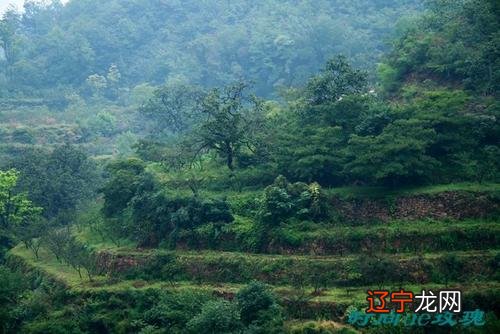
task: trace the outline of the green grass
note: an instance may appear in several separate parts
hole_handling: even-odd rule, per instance
[[[345,241],[351,240],[356,244],[365,239],[376,241],[386,240],[390,243],[399,240],[409,243],[414,237],[417,243],[419,239],[424,240],[434,240],[438,243],[448,233],[452,232],[458,235],[484,235],[490,233],[494,235],[500,234],[500,223],[495,220],[468,219],[460,221],[449,220],[445,221],[430,220],[414,221],[392,221],[387,223],[356,226],[342,226],[308,223],[306,228],[293,224],[285,225],[282,230],[283,234],[296,236],[301,238],[303,244],[311,243],[316,240]],[[119,240],[118,246],[109,239],[105,239],[94,230],[87,227],[79,227],[73,231],[79,240],[97,250],[105,250],[110,252],[139,253],[167,252],[160,249],[138,250],[135,242],[125,239]],[[400,250],[389,249],[390,254],[404,255],[404,253],[409,251],[403,243]],[[455,246],[451,249],[456,251],[467,249],[471,250],[485,248],[479,247],[460,248]],[[427,251],[439,252],[444,246]],[[212,253],[208,250],[203,250],[204,257]],[[233,225],[234,231],[238,230],[238,225]],[[276,255],[264,255],[257,255],[271,257]],[[251,254],[245,253],[245,256],[254,256]],[[199,250],[194,253],[201,254]],[[345,254],[350,254],[346,249]],[[238,252],[231,252],[237,255]],[[294,255],[295,258],[301,255]],[[219,254],[221,252],[211,252]]]
[[[358,187],[359,186],[332,188],[326,189],[327,193],[345,198],[380,198],[415,195],[430,194],[435,194],[445,192],[459,191],[481,193],[479,192],[492,193],[500,193],[500,184],[496,183],[450,183],[452,184],[431,185],[427,186],[394,188],[386,187],[366,187],[368,186]]]
[[[76,236],[77,240],[83,243],[87,244],[94,249],[103,250],[115,250],[120,249],[127,250],[136,249],[136,243],[130,240],[126,239],[119,239],[114,242],[109,238],[104,238],[94,229],[92,229],[87,226],[84,227],[80,226],[73,226],[72,234]]]
[[[252,254],[240,252],[204,251],[175,251],[159,249],[151,249],[145,250],[132,247],[119,247],[113,244],[100,241],[96,244],[91,244],[92,248],[119,256],[130,257],[140,259],[148,259],[158,255],[174,253],[180,263],[192,266],[216,264],[226,264],[231,267],[239,265],[264,269],[284,265],[302,267],[310,265],[314,262],[326,267],[334,267],[348,265],[354,265],[367,255],[363,254],[342,256],[288,255],[262,254]],[[30,264],[50,274],[57,279],[68,283],[74,287],[89,288],[88,284],[83,284],[76,271],[65,265],[58,262],[52,255],[42,248],[40,252],[40,259],[36,260],[30,251],[20,244],[10,252],[24,259]],[[488,259],[492,259],[499,254],[500,250],[494,249],[476,251],[454,251],[430,252],[418,254],[414,253],[384,254],[385,258],[395,262],[404,261],[421,257],[432,262],[451,254],[467,262],[479,259],[484,262]],[[108,286],[114,286],[118,289],[130,287],[136,281],[128,281],[110,284],[106,277],[97,277],[93,287]],[[79,233],[75,231],[79,239],[88,242],[93,240],[86,238],[89,236],[99,239],[91,231],[82,229]],[[160,283],[148,282],[144,286],[157,285]],[[193,278],[188,275],[185,279]],[[482,281],[487,280],[486,276]]]
[[[401,196],[431,194],[435,194],[445,192],[454,192],[458,191],[462,192],[485,193],[500,193],[500,183],[495,183],[461,182],[463,183],[455,183],[420,186],[395,187],[373,186],[348,186],[328,188],[323,189],[329,194],[339,196],[346,199],[353,198],[391,198]],[[218,197],[222,196],[228,198],[230,202],[232,199],[245,198],[260,196],[263,190],[252,186],[245,186],[241,189],[236,190],[232,189],[230,173],[221,173],[221,166],[206,157],[196,173],[196,177],[200,179],[203,186],[199,193],[211,196]],[[165,171],[163,167],[154,164],[149,167],[166,186],[173,184],[176,186],[176,191],[180,191],[186,194],[190,193],[189,189],[186,185],[182,185],[182,181],[192,177],[192,173],[187,172],[183,170],[175,172],[169,171]],[[206,190],[214,187],[222,190]],[[221,189],[221,183],[225,185]]]
[[[124,280],[117,282],[110,282],[106,276],[96,276],[93,282],[89,282],[85,277],[81,279],[75,270],[68,266],[59,262],[48,252],[44,249],[40,249],[40,257],[37,261],[32,253],[22,245],[18,245],[9,252],[13,255],[21,258],[30,266],[45,273],[55,280],[76,291],[104,291],[117,292],[131,290],[164,289],[173,290],[197,290],[230,292],[235,293],[245,284],[222,283],[206,284],[208,283],[198,284],[188,281],[173,282],[158,281]],[[319,296],[312,296],[313,288],[306,288],[302,291],[309,301],[320,302],[332,302],[346,304],[360,304],[366,301],[366,291],[370,289],[379,288],[374,286],[363,286],[361,287],[341,287],[324,289]],[[448,288],[459,288],[464,291],[473,290],[500,289],[500,282],[482,282],[478,283],[450,283]],[[444,288],[444,285],[431,283],[421,285],[405,284],[403,288],[417,293],[422,289],[432,289],[436,290]],[[289,286],[273,286],[275,292],[283,297],[296,294],[297,288]],[[383,285],[383,289],[395,290],[399,289],[398,284]],[[197,256],[221,256],[214,252],[210,254],[203,254]]]
[[[86,277],[80,278],[76,270],[65,264],[58,261],[50,252],[43,248],[40,249],[39,255],[39,259],[36,259],[33,253],[20,244],[10,250],[10,255],[20,258],[28,265],[46,274],[53,279],[62,284],[76,291],[81,291],[90,290],[97,291],[101,290],[114,291],[156,289],[203,289],[214,290],[224,287],[224,291],[236,291],[242,286],[238,284],[225,284],[221,285],[217,284],[213,285],[207,284],[195,284],[192,282],[163,282],[159,281],[150,282],[139,280],[124,280],[117,282],[110,282],[108,277],[104,276],[95,276],[92,283]]]
[[[317,225],[317,229],[306,231],[300,233],[311,238],[329,235],[335,235],[347,238],[351,236],[367,236],[377,234],[388,236],[393,235],[413,234],[418,235],[428,235],[445,233],[451,229],[456,229],[464,232],[485,229],[494,234],[500,233],[500,224],[495,221],[467,220],[461,221],[429,221],[412,222],[404,221],[395,221],[383,224],[356,226],[342,226],[328,227],[324,225]],[[96,231],[86,227],[73,228],[73,234],[82,242],[97,250],[120,254],[143,255],[158,253],[170,253],[172,250],[154,249],[137,249],[136,243],[125,239],[120,240],[118,246],[109,239],[104,239]],[[335,259],[336,256],[328,255],[324,256],[308,255],[294,255],[262,254],[239,252],[229,252],[209,250],[195,250],[191,251],[176,251],[177,254],[184,256],[202,256],[206,258],[225,256],[256,258],[277,259],[313,259],[317,260],[326,259]],[[488,250],[478,250],[456,251],[452,252],[460,256],[468,254],[475,255],[488,253]],[[422,253],[425,258],[434,258],[447,253],[447,250]],[[385,256],[396,256],[402,258],[414,257],[416,253],[403,251],[396,254],[389,253]],[[360,255],[347,254],[342,256],[342,259],[353,259]],[[491,250],[494,253],[498,252],[496,248]]]
[[[233,182],[246,174],[249,171],[245,169],[238,169],[231,174],[225,167],[220,165],[209,153],[203,157],[201,162],[197,166],[195,172],[183,170],[177,171],[169,171],[159,164],[152,164],[148,167],[166,187],[175,186],[176,191],[188,194],[190,191],[184,181],[195,176],[200,182],[200,193],[217,197],[221,196],[226,197],[231,201],[232,198],[245,197],[260,196],[263,190],[263,186],[256,186],[252,183],[239,186]],[[430,194],[434,194],[443,192],[460,191],[478,193],[478,192],[495,193],[500,193],[500,183],[492,183],[462,182],[460,183],[438,184],[437,185],[389,187],[383,186],[348,186],[328,188],[323,188],[328,194],[335,195],[345,198],[388,198],[402,196]],[[245,183],[244,176],[242,180]]]
[[[452,229],[472,229],[481,227],[491,229],[492,233],[500,232],[500,219],[469,219],[459,220],[449,219],[445,220],[427,219],[421,220],[394,220],[386,222],[376,223],[372,222],[354,226],[338,225],[335,223],[329,224],[327,223],[317,224],[310,222],[301,225],[292,223],[282,226],[286,229],[291,229],[305,233],[316,233],[320,236],[326,234],[338,234],[342,235],[351,234],[369,234],[380,233],[403,232],[413,232],[417,233],[428,232],[434,232],[438,233]]]
[[[122,240],[118,246],[108,239],[103,240],[101,236],[97,233],[88,228],[81,228],[73,231],[78,240],[87,244],[96,250],[105,251],[116,254],[144,255],[172,253],[172,250],[158,249],[138,249],[133,242],[126,240]],[[181,256],[190,257],[203,257],[207,259],[212,259],[222,257],[232,257],[263,258],[271,260],[285,259],[304,260],[325,260],[354,259],[360,256],[356,254],[350,254],[341,256],[335,255],[327,255],[323,256],[317,255],[296,255],[264,254],[207,250],[200,250],[182,251],[176,250],[175,253]],[[426,230],[442,232],[447,230],[450,226],[445,222],[436,221],[429,225],[425,226],[420,226],[414,222],[394,223],[372,226],[346,227],[337,227],[336,229],[320,230],[311,233],[316,233],[323,236],[327,233],[337,233],[341,234],[350,233],[354,233],[359,230],[368,234],[384,232],[400,232],[405,231],[418,233]],[[481,250],[429,252],[418,255],[431,259],[447,254],[452,253],[458,256],[479,256],[487,254],[497,254],[500,250],[494,249]],[[452,225],[457,228],[472,229],[480,227],[486,227],[491,229],[492,233],[500,233],[500,224],[493,222],[474,221],[462,221]],[[414,252],[406,252],[408,253],[388,254],[383,255],[387,257],[409,258],[417,256]]]
[[[70,287],[76,287],[85,283],[79,276],[76,270],[65,264],[61,263],[48,251],[42,247],[39,252],[39,259],[36,259],[32,252],[21,244],[20,244],[10,250],[10,254],[18,257],[24,260],[26,264],[48,274],[52,278],[61,283]],[[96,277],[96,282],[102,281],[105,277]]]

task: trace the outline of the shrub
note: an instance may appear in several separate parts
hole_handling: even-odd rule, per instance
[[[245,325],[249,326],[255,330],[258,328],[266,328],[272,333],[271,329],[281,327],[282,323],[281,310],[277,303],[276,298],[270,290],[263,283],[257,282],[253,282],[248,285],[239,291],[236,297],[241,316],[241,320]]]
[[[220,231],[222,226],[233,221],[233,217],[230,211],[229,205],[225,199],[218,199],[202,198],[198,196],[188,196],[181,194],[177,194],[167,191],[157,191],[156,193],[154,188],[146,188],[144,191],[137,193],[131,201],[132,215],[134,226],[133,235],[139,242],[140,246],[149,247],[154,247],[159,245],[163,241],[168,238],[170,246],[175,246],[177,237],[182,234],[187,235],[181,231],[192,231],[203,225],[212,223],[215,230]],[[188,232],[190,243],[197,243],[196,236]]]
[[[444,282],[447,287],[449,281],[457,278],[460,274],[463,269],[463,261],[454,254],[450,253],[445,255],[439,260],[438,267],[441,268],[441,272],[444,277]]]
[[[249,193],[245,193],[237,196],[233,196],[230,199],[230,204],[232,212],[236,215],[244,216],[249,217],[254,217],[257,213],[260,207],[260,203],[259,198],[255,193],[251,192]]]
[[[36,139],[34,135],[32,130],[27,128],[18,128],[13,131],[11,135],[14,142],[16,142],[24,144],[34,144],[36,143]]]
[[[200,313],[203,305],[213,298],[206,293],[190,291],[189,292],[177,293],[163,293],[157,302],[144,313],[143,318],[149,325],[167,329],[170,332],[179,332],[186,327],[186,324],[198,314]]]
[[[350,334],[357,333],[357,331],[347,328],[339,328],[335,323],[328,321],[320,321],[322,322],[314,321],[309,321],[295,325],[290,328],[290,333],[293,334]]]
[[[300,182],[294,183],[289,183],[284,176],[280,176],[275,179],[274,183],[266,188],[261,200],[261,206],[259,212],[262,222],[275,226],[291,218],[296,218],[300,220],[308,220],[319,221],[328,217],[328,211],[326,198],[319,184],[313,183],[309,185]]]
[[[200,313],[190,320],[187,325],[189,332],[197,334],[212,334],[233,333],[239,330],[242,326],[240,319],[240,315],[235,304],[224,300],[218,300],[214,301],[210,301],[204,304]]]
[[[386,283],[395,281],[395,277],[399,275],[400,271],[398,264],[394,261],[387,258],[376,256],[366,256],[361,258],[359,264],[359,270],[366,284],[374,283],[378,283],[379,287],[383,286]]]

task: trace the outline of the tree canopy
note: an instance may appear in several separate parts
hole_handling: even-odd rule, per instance
[[[366,0],[353,2],[344,0],[272,1],[265,0],[253,1],[156,1],[110,0],[105,2],[93,1],[71,1],[63,6],[60,1],[41,2],[27,1],[24,14],[8,11],[1,21],[1,43],[0,62],[4,63],[0,72],[0,94],[32,93],[32,89],[43,90],[56,87],[68,87],[85,91],[89,94],[105,93],[112,97],[114,88],[132,87],[145,82],[156,84],[183,79],[206,87],[221,86],[241,78],[257,82],[256,90],[259,95],[270,96],[275,87],[301,84],[312,73],[334,54],[340,53],[348,55],[357,65],[372,69],[387,48],[383,40],[390,37],[401,13],[418,12],[421,1],[407,0],[374,1]]]

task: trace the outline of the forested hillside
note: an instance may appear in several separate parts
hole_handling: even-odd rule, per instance
[[[67,3],[27,1],[24,13],[8,11],[0,22],[0,217],[0,333],[325,333],[499,333],[500,159],[500,5],[496,0],[368,1],[176,1],[172,0],[118,1],[71,0]],[[471,322],[412,324],[352,320],[367,309],[367,289],[393,291],[462,290],[464,311],[477,311]]]
[[[84,95],[92,94],[91,89],[99,89],[99,85],[108,85],[107,98],[117,98],[118,89],[130,89],[142,83],[159,84],[180,80],[205,86],[220,86],[241,78],[255,81],[257,93],[262,96],[273,96],[277,87],[301,84],[334,54],[341,53],[349,57],[358,66],[372,70],[380,59],[397,27],[405,24],[420,7],[420,1],[379,0],[375,1],[264,1],[153,1],[112,0],[108,1],[71,1],[64,7],[57,0],[48,5],[40,5],[29,0],[24,15],[8,12],[2,21],[2,48],[0,60],[3,64],[0,74],[0,96],[40,96],[54,88],[76,91]],[[107,76],[113,64],[121,75],[118,79]],[[410,17],[398,24],[403,13]]]

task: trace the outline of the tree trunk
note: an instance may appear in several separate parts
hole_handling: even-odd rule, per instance
[[[93,282],[93,278],[92,275],[88,269],[86,269],[88,277],[90,282]]]
[[[75,268],[78,273],[80,279],[84,279],[83,278],[81,274],[81,269],[78,267]]]
[[[234,154],[233,150],[230,145],[230,144],[226,144],[227,150],[226,148],[227,160],[227,166],[232,172],[234,168],[233,164],[234,156]]]
[[[34,245],[33,250],[34,254],[36,259],[39,260],[39,255],[40,245]]]

